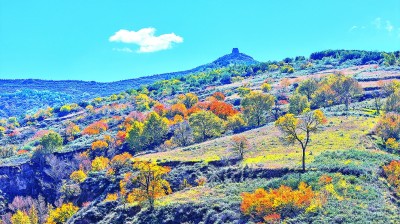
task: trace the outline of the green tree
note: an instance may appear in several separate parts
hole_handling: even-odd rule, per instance
[[[51,153],[55,151],[57,149],[61,148],[63,143],[62,137],[58,133],[54,132],[49,132],[49,133],[43,136],[40,140],[40,144],[42,147],[43,148],[43,152],[47,153]]]
[[[296,117],[292,114],[287,114],[281,117],[275,122],[275,126],[282,132],[283,136],[282,140],[286,143],[292,144],[296,142],[300,143],[302,150],[302,169],[305,173],[305,160],[306,154],[305,156],[306,149],[309,143],[311,138],[311,134],[317,132],[320,127],[325,123],[326,123],[326,119],[322,111],[318,110],[313,111],[315,112],[307,112],[300,116],[301,117]]]
[[[390,95],[387,99],[385,103],[385,108],[386,112],[393,112],[400,113],[400,90],[397,90],[397,91]]]
[[[144,145],[142,141],[141,142],[141,137],[143,132],[144,124],[138,121],[133,121],[131,125],[128,127],[127,132],[126,140],[128,143],[131,149],[132,149],[135,151],[137,151],[142,150]]]
[[[146,94],[140,93],[135,97],[136,103],[136,109],[139,111],[146,111],[150,109],[150,106],[151,100]]]
[[[348,111],[352,99],[356,96],[362,93],[362,89],[356,79],[339,74],[339,75],[333,77],[333,83],[331,84],[331,88],[336,94],[337,101],[336,102],[340,103],[344,103],[346,107],[346,111]]]
[[[166,139],[164,139],[168,131],[168,120],[165,118],[160,116],[155,112],[150,112],[144,124],[142,135],[141,140],[142,138],[142,140],[146,146],[155,146],[160,144]]]
[[[396,65],[396,58],[394,53],[393,52],[391,53],[383,53],[384,59],[384,65],[387,66],[391,66]]]
[[[248,125],[255,126],[260,126],[260,125],[265,123],[267,114],[270,112],[274,104],[274,96],[273,96],[269,94],[265,94],[260,92],[253,91],[246,95],[241,101],[241,105],[243,113],[244,116],[248,124]]]
[[[313,78],[309,78],[311,79],[307,79],[301,82],[300,83],[296,90],[299,93],[303,95],[307,96],[308,101],[311,101],[312,96],[314,93],[318,88],[318,85],[317,81]]]
[[[293,114],[297,115],[301,114],[304,110],[310,107],[310,103],[308,101],[306,96],[298,94],[294,94],[289,100],[290,104],[289,105],[289,112]]]
[[[189,123],[191,128],[192,128],[194,136],[197,141],[203,141],[209,138],[220,136],[221,134],[224,130],[224,121],[210,111],[202,111],[204,110],[192,114],[189,118]]]
[[[198,98],[196,94],[192,93],[187,93],[187,94],[178,96],[180,102],[184,104],[187,107],[185,108],[190,108],[196,104],[198,102]]]

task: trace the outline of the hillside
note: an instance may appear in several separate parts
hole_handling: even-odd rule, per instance
[[[210,63],[188,70],[176,72],[160,74],[106,83],[91,81],[64,80],[60,81],[32,79],[4,79],[0,80],[0,89],[2,90],[0,94],[0,117],[21,116],[25,112],[29,110],[42,108],[47,106],[54,107],[60,106],[67,103],[77,102],[90,99],[96,97],[102,97],[120,93],[130,89],[138,88],[143,85],[147,85],[158,81],[186,75],[229,66],[250,65],[259,63],[249,56],[240,52],[236,47],[231,54],[225,55]],[[26,101],[26,94],[34,98],[34,102]],[[22,102],[19,104],[14,104],[16,100]]]
[[[258,62],[234,48],[231,53],[192,70],[108,83],[72,81],[2,80],[8,95],[2,94],[5,119],[0,120],[0,209],[3,223],[12,223],[16,220],[42,223],[400,223],[400,52],[375,52],[351,50],[331,50],[316,52],[307,57],[286,58],[279,61]],[[29,87],[20,95],[11,94],[22,86]],[[21,110],[17,117],[7,116],[16,109]],[[22,97],[26,102],[18,101]]]

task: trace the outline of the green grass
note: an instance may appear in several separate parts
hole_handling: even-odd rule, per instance
[[[338,117],[328,117],[328,123],[322,131],[312,136],[312,140],[307,150],[307,163],[312,162],[316,156],[326,151],[338,151],[348,149],[352,149],[365,150],[374,147],[372,142],[365,135],[372,129],[378,118],[355,116],[344,117],[346,116],[340,116]],[[281,168],[285,167],[294,168],[300,166],[301,156],[301,150],[298,144],[289,146],[282,143],[279,139],[280,134],[279,130],[272,125],[268,125],[263,127],[242,133],[249,139],[250,147],[245,154],[243,163],[250,166],[255,166],[267,168]],[[175,149],[170,151],[154,153],[141,156],[138,158],[147,159],[151,159],[161,161],[210,161],[236,156],[230,149],[230,140],[232,136],[224,137],[187,147]]]

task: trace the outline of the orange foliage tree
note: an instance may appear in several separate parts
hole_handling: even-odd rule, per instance
[[[108,129],[108,126],[106,122],[102,120],[95,122],[86,127],[83,131],[82,134],[91,135],[95,135],[105,131]]]
[[[132,159],[132,155],[127,152],[124,152],[124,153],[114,156],[111,161],[110,166],[115,170],[113,171],[118,171],[128,164],[131,160]]]
[[[176,115],[182,115],[180,116],[185,117],[187,114],[187,110],[186,106],[182,103],[179,103],[172,105],[169,111],[169,115],[172,117],[174,117]]]
[[[392,160],[391,163],[383,167],[386,176],[389,183],[394,187],[396,192],[399,197],[400,195],[400,160],[396,161],[397,160]]]
[[[109,146],[108,143],[106,141],[98,140],[96,141],[94,141],[91,146],[92,150],[103,149],[109,148],[107,147]]]
[[[375,128],[375,132],[382,138],[382,140],[386,142],[388,139],[392,138],[397,139],[395,140],[400,139],[400,115],[395,113],[388,113],[383,116],[380,119]]]
[[[215,114],[219,117],[223,119],[227,119],[227,117],[231,116],[237,113],[238,113],[238,111],[234,109],[232,105],[228,103],[226,103],[222,101],[214,101],[210,103],[210,105],[209,109]]]
[[[258,189],[253,193],[242,193],[242,197],[241,210],[243,214],[251,216],[254,220],[269,222],[273,219],[279,220],[280,218],[284,218],[300,212],[314,210],[322,206],[322,201],[317,192],[313,191],[312,188],[303,182],[299,183],[298,190],[294,190],[290,187],[282,185],[277,189],[269,189],[269,191],[262,189]]]

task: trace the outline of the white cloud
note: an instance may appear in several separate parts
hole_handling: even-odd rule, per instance
[[[119,30],[113,35],[109,39],[110,42],[119,42],[131,44],[136,44],[140,47],[138,51],[139,53],[148,52],[154,52],[168,49],[172,47],[172,43],[183,43],[183,38],[173,33],[163,34],[159,36],[154,36],[156,29],[150,27],[148,28],[144,28],[137,31],[131,31],[123,29]]]
[[[122,52],[132,53],[133,52],[130,48],[124,47],[126,48],[113,48],[113,51],[117,51]]]
[[[355,25],[353,26],[348,30],[351,32],[359,28],[358,27],[358,26]]]
[[[386,23],[386,27],[385,28],[388,32],[392,32],[392,31],[394,28],[390,21],[387,20]]]
[[[381,27],[381,22],[382,24],[381,19],[382,18],[379,17],[375,18],[372,22],[372,24],[378,29],[382,28]]]

